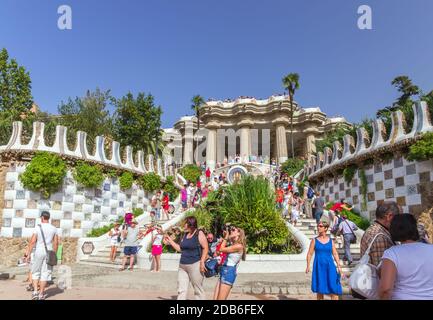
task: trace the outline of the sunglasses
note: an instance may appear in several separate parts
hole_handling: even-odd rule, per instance
[[[325,227],[325,226],[321,224],[319,224],[318,227],[326,228]]]

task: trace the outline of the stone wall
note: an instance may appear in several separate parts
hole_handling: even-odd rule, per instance
[[[83,188],[74,181],[71,170],[69,170],[63,184],[62,188],[47,199],[43,198],[40,193],[30,191],[23,188],[18,176],[24,171],[27,164],[11,161],[7,168],[3,167],[0,177],[4,176],[4,183],[0,183],[0,202],[3,197],[3,204],[0,208],[2,212],[2,223],[0,227],[0,237],[30,237],[36,225],[40,223],[40,213],[44,210],[48,210],[51,215],[51,223],[58,228],[58,234],[63,237],[80,237],[85,236],[89,230],[106,225],[124,215],[127,209],[141,208],[147,212],[150,194],[144,192],[142,188],[134,184],[131,189],[124,191],[120,189],[118,178],[112,179],[106,178],[102,186],[94,189]]]
[[[22,258],[28,245],[30,238],[10,238],[0,237],[0,265],[10,267],[17,265],[18,259]],[[70,264],[76,262],[77,248],[78,238],[61,238],[60,242],[63,246],[62,264]]]
[[[362,168],[366,174],[368,191],[366,197],[366,208],[362,205],[364,197],[361,192],[361,180],[359,175],[360,169],[357,170],[352,180],[349,184],[345,182],[343,176],[329,176],[320,181],[316,185],[316,189],[319,190],[326,201],[337,201],[344,199],[358,209],[365,218],[372,220],[375,218],[375,211],[378,205],[385,201],[395,201],[402,207],[403,212],[414,214],[417,218],[424,211],[428,210],[433,207],[433,176],[431,173],[433,170],[433,160],[418,162],[411,162],[403,157],[397,157],[386,162],[377,162],[372,165]]]

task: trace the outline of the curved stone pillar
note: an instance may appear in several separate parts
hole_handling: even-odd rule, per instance
[[[162,165],[162,161],[159,157],[157,160],[157,174],[162,177],[163,177]]]
[[[57,152],[61,154],[68,154],[67,139],[67,127],[59,125],[57,125],[56,128],[56,136],[54,144],[52,148],[54,152]]]
[[[120,143],[116,141],[113,141],[112,144],[112,156],[110,160],[110,163],[116,166],[122,166],[122,163],[120,153]]]
[[[21,143],[22,131],[22,122],[20,121],[13,122],[13,123],[11,136],[5,148],[6,150],[13,149],[20,149],[22,145]]]
[[[340,143],[337,139],[337,141],[334,141],[333,146],[333,154],[331,164],[338,162],[340,160],[339,155],[339,154],[342,150],[342,148]]]
[[[415,113],[417,116],[417,126],[416,131],[417,133],[426,132],[433,132],[433,126],[431,122],[430,117],[428,106],[426,102],[424,101],[417,101],[415,104],[416,108],[416,112]]]
[[[75,153],[79,155],[79,157],[83,158],[84,159],[89,159],[89,155],[87,149],[87,133],[82,131],[78,131],[77,134],[77,142],[76,151]]]
[[[94,157],[96,161],[100,161],[104,163],[108,162],[105,155],[105,150],[104,146],[105,142],[105,137],[101,136],[97,136],[95,142],[95,153]]]
[[[146,173],[147,171],[145,165],[144,157],[144,153],[141,149],[139,152],[138,150],[138,165],[139,171],[142,171],[140,172]]]
[[[384,135],[386,132],[386,130],[382,120],[381,119],[377,119],[373,121],[373,135],[369,150],[372,150],[384,144]]]
[[[133,158],[133,150],[132,146],[127,146],[126,149],[126,163],[124,164],[124,168],[125,167],[132,170],[135,169]]]
[[[343,138],[344,147],[343,151],[342,160],[344,159],[345,160],[353,156],[352,150],[350,149],[354,148],[353,149],[355,148],[353,136],[346,134]]]
[[[403,124],[403,113],[399,110],[392,112],[391,117],[392,121],[392,125],[391,132],[389,138],[387,142],[388,144],[392,144],[405,138],[405,132]]]
[[[332,156],[332,151],[329,147],[325,147],[324,150],[324,164],[322,168],[324,168],[330,165],[331,164]]]
[[[148,172],[155,172],[154,163],[154,159],[153,155],[149,154],[151,155],[148,155]]]
[[[367,145],[369,142],[369,138],[368,133],[364,127],[359,127],[356,132],[357,136],[357,140],[355,152],[356,155],[367,151]]]

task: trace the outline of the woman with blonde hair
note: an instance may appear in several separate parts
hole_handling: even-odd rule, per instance
[[[220,278],[215,288],[214,295],[214,300],[226,300],[229,295],[237,276],[237,268],[241,259],[245,261],[246,255],[246,238],[244,230],[233,226],[229,226],[228,230],[224,230],[222,244],[217,254],[226,252],[227,256],[224,263],[220,269]]]
[[[320,221],[318,225],[318,237],[311,239],[309,250],[307,256],[307,264],[306,273],[310,273],[310,262],[313,255],[315,255],[313,265],[312,282],[311,291],[317,294],[317,300],[323,300],[325,294],[330,295],[332,300],[338,300],[340,295],[342,295],[342,289],[340,279],[342,275],[342,271],[337,250],[333,241],[327,234],[327,231],[330,225],[325,221]]]

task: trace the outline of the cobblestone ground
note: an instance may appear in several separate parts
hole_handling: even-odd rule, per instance
[[[64,290],[59,289],[57,285],[59,278],[56,268],[53,275],[53,283],[47,291],[48,300],[74,300],[89,299],[106,300],[110,299],[119,300],[171,300],[176,299],[177,272],[167,272],[153,273],[142,270],[126,271],[120,272],[116,269],[76,264],[71,266],[72,276],[72,283],[71,288]],[[305,274],[293,273],[285,274],[240,274],[229,298],[231,300],[312,300],[316,298],[308,289],[309,281]],[[26,267],[18,268],[0,268],[0,272],[9,273],[13,279],[5,280],[0,280],[0,300],[16,299],[23,300],[30,299],[30,293],[25,291]],[[208,299],[212,299],[214,289],[217,278],[205,279],[204,286]],[[189,299],[193,299],[192,289],[190,287]],[[275,293],[280,288],[280,293]],[[265,287],[269,289],[265,291]]]

